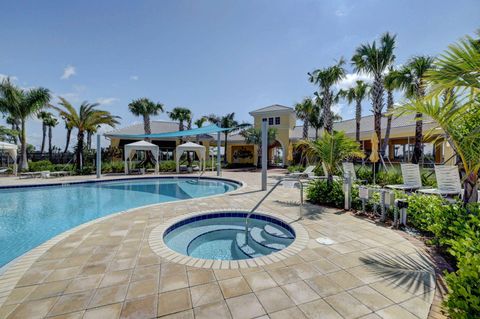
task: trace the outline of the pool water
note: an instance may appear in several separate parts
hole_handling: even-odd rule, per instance
[[[155,178],[151,179],[142,179],[87,183],[82,183],[52,186],[11,188],[0,189],[0,267],[31,249],[60,233],[91,220],[111,214],[146,205],[222,194],[236,189],[240,185],[225,180],[180,178]]]
[[[196,258],[220,260],[239,260],[264,256],[281,250],[289,246],[294,241],[294,233],[291,227],[279,220],[270,216],[253,213],[248,220],[247,242],[245,238],[245,218],[248,212],[222,212],[205,214],[187,219],[170,226],[164,233],[164,241],[167,246],[176,252]]]

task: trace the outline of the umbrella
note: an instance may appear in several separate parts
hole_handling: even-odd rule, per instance
[[[374,166],[372,167],[374,168],[373,173],[373,182],[375,185],[375,163],[379,161],[378,146],[379,141],[376,133],[374,131],[371,138],[372,150],[369,158],[371,162],[372,162]]]

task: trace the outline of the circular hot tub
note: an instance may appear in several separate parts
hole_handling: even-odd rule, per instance
[[[295,239],[295,232],[291,226],[279,219],[265,214],[256,213],[249,215],[247,232],[245,226],[248,212],[242,212],[226,211],[196,215],[177,222],[167,228],[163,234],[163,240],[169,248],[181,254],[201,259],[228,260],[240,260],[265,256],[282,250],[289,246]]]

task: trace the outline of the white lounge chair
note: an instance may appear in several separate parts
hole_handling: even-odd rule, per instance
[[[418,164],[402,163],[401,166],[401,170],[402,174],[403,184],[386,185],[385,187],[392,189],[408,191],[413,191],[422,188],[422,183],[420,171],[420,168]]]
[[[290,177],[309,177],[312,173],[314,176],[314,173],[313,172],[316,166],[312,165],[311,165],[307,167],[306,168],[303,172],[293,172],[287,175]]]
[[[358,179],[356,173],[354,165],[352,162],[342,162],[342,167],[343,173],[349,173],[352,181],[355,182],[365,182],[367,181]]]
[[[462,195],[463,191],[462,190],[460,177],[458,168],[457,166],[439,165],[435,165],[435,172],[437,184],[437,188],[431,189],[419,189],[418,191],[422,193],[438,195],[443,196],[447,196]]]

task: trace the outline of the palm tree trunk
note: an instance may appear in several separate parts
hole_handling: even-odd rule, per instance
[[[318,138],[318,133],[319,129],[317,127],[315,130],[315,140],[319,139]]]
[[[92,133],[91,131],[87,131],[87,149],[88,151],[91,150],[91,141]]]
[[[77,141],[76,158],[76,162],[77,170],[82,170],[83,166],[83,158],[84,138],[84,132],[81,130],[80,129],[77,135]]]
[[[464,189],[463,200],[465,204],[470,203],[474,203],[478,202],[478,174],[474,173],[470,173],[467,177],[464,182]]]
[[[390,114],[387,118],[387,124],[384,141],[383,142],[381,150],[381,155],[384,156],[385,154],[386,149],[388,146],[390,133],[391,131],[392,115]],[[393,111],[393,103],[394,105],[393,95],[391,90],[387,90],[387,112],[389,112]]]
[[[17,127],[15,123],[12,123],[11,126],[12,131],[17,131],[18,133],[18,125]],[[14,143],[15,144],[19,143],[16,141],[18,141],[16,135],[15,135],[11,137],[13,138],[12,139]]]
[[[420,162],[422,154],[422,146],[423,134],[422,130],[423,128],[422,113],[416,113],[416,117],[415,136],[415,141],[412,159],[412,163],[416,164]]]
[[[71,133],[72,130],[71,129],[67,129],[66,142],[65,148],[63,154],[67,154],[66,153],[68,150],[69,145],[70,141]]]
[[[224,136],[225,134],[224,149],[224,163],[226,166],[227,162],[227,143],[228,135],[228,131],[225,131]]]
[[[305,119],[304,122],[303,128],[303,132],[302,136],[304,140],[308,139],[308,135],[309,123],[307,119]]]
[[[149,114],[143,114],[144,130],[144,131],[146,135],[150,135],[151,133],[150,119]],[[150,139],[148,138],[146,138],[145,141],[150,142]]]
[[[49,145],[48,143],[49,149],[48,147],[49,156],[49,160],[52,161],[52,126],[49,126],[48,129],[48,141]]]
[[[357,101],[356,106],[356,139],[357,143],[360,143],[360,137],[361,113],[362,112],[361,105],[361,101]]]
[[[47,127],[45,123],[42,123],[42,139],[41,148],[41,152],[43,155],[45,144],[47,130]]]
[[[331,134],[333,131],[333,118],[331,110],[331,105],[332,99],[331,92],[327,90],[325,93],[324,101],[325,105],[324,109],[325,115],[325,130]]]
[[[376,74],[372,91],[372,100],[374,115],[374,129],[378,139],[378,148],[380,151],[381,145],[381,122],[383,106],[383,80],[381,76]],[[378,171],[378,165],[374,165],[376,171]]]
[[[21,153],[20,166],[19,166],[21,170],[28,170],[28,162],[27,151],[26,136],[26,132],[25,119],[21,119],[21,132],[20,136],[21,146]]]

